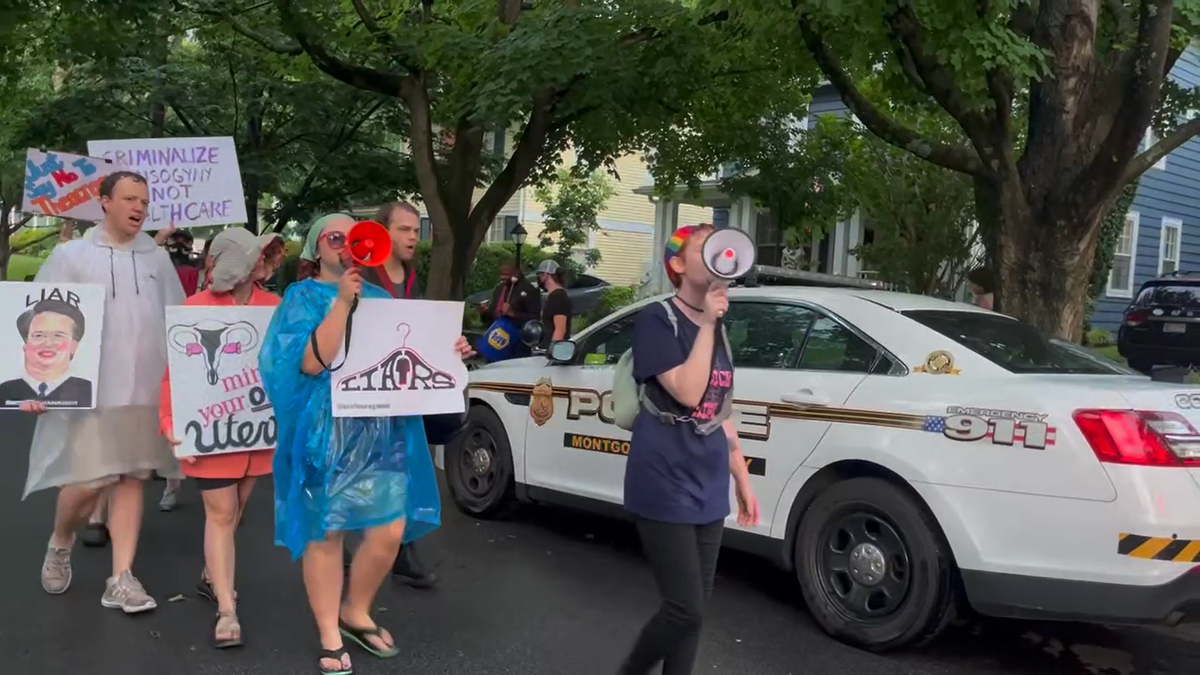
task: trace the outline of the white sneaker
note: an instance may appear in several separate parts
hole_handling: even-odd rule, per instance
[[[147,593],[142,585],[128,570],[118,576],[107,580],[106,590],[101,599],[102,606],[113,609],[120,609],[128,614],[142,613],[157,608],[157,602]]]

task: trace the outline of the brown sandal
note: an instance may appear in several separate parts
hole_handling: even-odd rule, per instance
[[[235,611],[217,611],[214,631],[214,644],[217,649],[225,649],[243,645],[241,626]],[[223,635],[231,637],[222,638]]]

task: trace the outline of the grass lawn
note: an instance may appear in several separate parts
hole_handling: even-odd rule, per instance
[[[28,276],[36,274],[44,260],[43,258],[36,257],[19,254],[13,254],[10,259],[7,274],[7,280],[12,281],[24,281]]]
[[[1098,355],[1102,356],[1119,363],[1125,365],[1125,360],[1118,352],[1117,345],[1109,345],[1111,346],[1099,347],[1088,347],[1092,352]]]

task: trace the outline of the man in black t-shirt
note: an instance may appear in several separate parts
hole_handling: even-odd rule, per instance
[[[516,323],[518,331],[528,322],[539,319],[541,312],[541,297],[539,292],[523,277],[512,259],[505,257],[500,264],[500,283],[496,286],[488,303],[480,305],[479,312],[485,324],[490,324],[501,316],[508,316]],[[508,358],[516,358],[529,356],[531,348],[517,340]]]
[[[547,259],[541,263],[537,269],[538,286],[548,294],[542,305],[541,321],[544,329],[541,347],[547,350],[552,343],[569,339],[571,334],[570,325],[572,315],[570,298],[565,288],[563,269],[553,259]]]

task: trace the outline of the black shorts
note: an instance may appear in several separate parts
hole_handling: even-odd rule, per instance
[[[237,484],[241,482],[242,478],[194,478],[198,490],[203,491],[216,490],[226,488]]]

